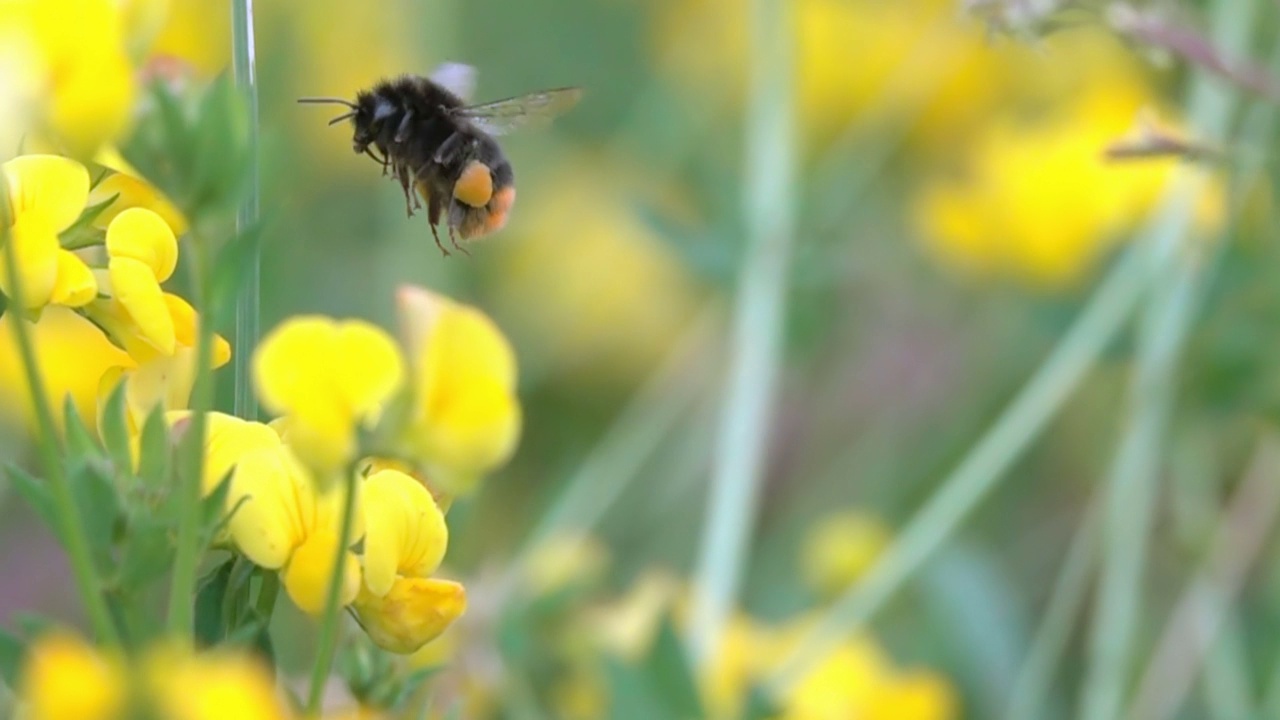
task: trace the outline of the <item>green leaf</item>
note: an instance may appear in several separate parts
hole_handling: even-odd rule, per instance
[[[58,538],[62,536],[52,498],[47,485],[29,474],[23,469],[12,463],[8,463],[4,466],[13,488],[28,505],[44,522]]]
[[[119,502],[111,478],[94,467],[96,463],[90,460],[73,461],[66,471],[78,511],[80,523],[84,529],[91,556],[100,573],[111,573],[117,566],[112,551],[115,544],[117,527],[121,517]]]
[[[655,687],[642,669],[629,666],[618,659],[610,657],[605,659],[604,665],[610,688],[610,711],[608,717],[612,720],[649,720],[653,718],[679,718],[670,714],[661,700]]]
[[[753,686],[749,689],[745,708],[742,716],[743,720],[771,720],[781,715],[781,709],[773,702],[765,691],[759,686]]]
[[[68,449],[72,457],[84,458],[98,456],[102,454],[102,449],[95,436],[88,428],[80,414],[71,395],[66,396],[64,406],[64,420]]]
[[[386,706],[393,710],[403,709],[410,699],[432,678],[443,670],[445,666],[431,666],[417,669],[407,675],[400,681],[398,690]]]
[[[253,267],[253,260],[259,252],[263,228],[261,224],[255,224],[236,235],[219,250],[213,271],[211,298],[215,325],[226,325],[232,321],[237,299],[248,275]]]
[[[236,558],[232,557],[203,577],[198,584],[194,607],[194,630],[197,644],[202,647],[214,646],[226,638],[228,630],[223,623],[223,602]]]
[[[158,405],[147,417],[140,436],[139,463],[138,474],[144,484],[153,487],[171,487],[169,474],[172,448],[168,431],[168,427],[163,408]]]
[[[133,465],[129,442],[126,410],[125,383],[119,383],[114,389],[108,399],[102,412],[101,423],[101,433],[107,453],[116,466],[126,473],[131,473]]]
[[[10,687],[16,687],[18,674],[22,664],[25,652],[25,644],[20,638],[0,629],[0,679]]]
[[[242,556],[236,555],[223,597],[222,617],[224,627],[228,628],[228,632],[236,630],[248,614],[248,610],[250,606],[250,582],[257,572],[257,567],[251,562]]]
[[[121,558],[115,577],[115,584],[119,587],[137,591],[164,577],[171,568],[174,555],[171,528],[169,524],[150,516],[136,515],[129,521],[126,541],[121,553]]]
[[[674,717],[704,717],[698,688],[683,645],[676,631],[670,615],[665,615],[660,622],[654,642],[645,664],[647,672],[660,697],[664,699],[668,711]]]

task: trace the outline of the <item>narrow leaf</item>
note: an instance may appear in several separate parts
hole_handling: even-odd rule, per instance
[[[227,629],[223,623],[223,601],[236,558],[230,558],[202,578],[199,584],[195,600],[194,613],[195,635],[198,645],[205,647],[215,645],[227,637]]]
[[[5,464],[6,473],[12,486],[17,493],[56,536],[61,537],[61,533],[52,499],[47,485],[29,474],[24,470],[13,463]]]
[[[16,687],[18,674],[22,664],[25,652],[25,644],[20,638],[0,629],[0,681],[11,687]]]

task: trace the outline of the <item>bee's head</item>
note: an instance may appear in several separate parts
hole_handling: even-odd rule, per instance
[[[396,106],[390,100],[375,92],[361,92],[357,97],[351,116],[354,129],[353,140],[353,151],[362,155],[375,140],[385,121],[396,112]]]

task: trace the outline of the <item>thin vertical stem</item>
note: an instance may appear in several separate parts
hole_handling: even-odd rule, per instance
[[[700,550],[692,624],[692,652],[699,662],[709,659],[738,592],[758,500],[758,489],[768,445],[768,429],[780,355],[795,212],[794,202],[793,93],[791,4],[785,0],[753,0],[751,14],[754,59],[746,141],[746,187],[743,201],[749,242],[738,285],[729,357],[730,367],[713,462],[711,489]]]
[[[1130,675],[1150,525],[1152,521],[1162,450],[1169,420],[1174,407],[1174,375],[1183,344],[1194,319],[1203,272],[1201,260],[1182,248],[1205,178],[1198,170],[1179,170],[1156,220],[1163,228],[1145,245],[1157,277],[1165,280],[1150,297],[1139,338],[1131,388],[1130,407],[1123,436],[1109,474],[1103,532],[1104,561],[1097,596],[1097,607],[1089,649],[1089,665],[1083,690],[1080,717],[1084,720],[1114,720],[1121,712]],[[1234,108],[1234,98],[1201,74],[1195,75],[1189,104],[1195,127],[1210,143],[1223,139]],[[1245,47],[1253,3],[1217,2],[1215,17],[1215,41],[1222,47]]]
[[[251,166],[248,187],[237,213],[236,230],[241,234],[253,231],[258,221],[260,189],[258,148],[259,104],[256,76],[253,0],[232,0],[233,68],[236,86],[244,96],[249,113],[248,140],[251,156]],[[234,412],[239,417],[252,420],[257,418],[257,405],[252,389],[250,363],[259,335],[260,309],[260,253],[255,249],[249,260],[251,266],[246,274],[237,302],[236,325],[236,350],[233,361],[234,393]]]
[[[313,665],[306,717],[313,717],[318,714],[325,684],[328,678],[336,652],[339,626],[341,621],[341,592],[345,574],[346,561],[354,522],[358,479],[354,466],[345,469],[343,509],[340,534],[332,567],[320,629],[317,657]]]
[[[10,291],[9,306],[6,311],[19,352],[25,382],[29,390],[36,420],[37,445],[42,465],[50,487],[59,535],[65,547],[77,589],[98,639],[110,646],[120,645],[119,633],[113,621],[89,551],[89,543],[71,485],[63,464],[59,447],[57,426],[49,404],[29,328],[23,318],[19,300],[23,292],[17,257],[8,229],[11,223],[7,211],[8,190],[0,177],[0,203],[6,210],[0,210],[0,241],[3,245],[8,287]]]

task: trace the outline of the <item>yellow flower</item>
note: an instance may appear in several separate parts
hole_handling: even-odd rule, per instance
[[[93,275],[78,257],[60,247],[57,234],[73,225],[84,208],[89,193],[89,176],[85,167],[70,159],[53,155],[26,155],[2,164],[11,216],[9,241],[13,246],[23,296],[14,303],[27,310],[38,310],[50,302],[71,306],[84,305],[93,299],[97,291]],[[7,295],[13,295],[8,281],[9,273],[4,257],[0,257],[0,287]]]
[[[34,324],[24,320],[33,343],[36,360],[44,387],[44,394],[60,433],[65,429],[63,409],[66,397],[72,400],[80,417],[91,431],[96,429],[100,382],[105,376],[136,365],[127,354],[111,343],[98,327],[68,308],[49,307]],[[10,317],[0,320],[0,412],[14,420],[20,420],[32,433],[37,429],[32,394],[25,377]]]
[[[496,325],[479,310],[419,288],[405,287],[398,294],[403,335],[413,379],[413,406],[403,439],[409,453],[422,461],[432,482],[440,485],[448,496],[470,491],[482,474],[505,462],[515,450],[520,431],[521,415],[516,393],[516,364],[513,350]]]
[[[306,612],[316,615],[323,611],[339,545],[349,547],[363,532],[360,512],[357,506],[351,538],[339,541],[346,486],[340,483],[325,491],[320,490],[308,471],[285,446],[268,446],[250,450],[236,460],[226,504],[228,512],[234,511],[228,522],[228,532],[236,547],[250,560],[261,567],[280,571],[287,592],[296,605]],[[361,582],[359,563],[355,555],[347,549],[343,564],[342,605],[350,604],[359,590]],[[259,439],[239,444],[245,448],[252,447]]]
[[[593,537],[576,533],[563,533],[552,537],[535,548],[529,560],[526,576],[527,590],[534,597],[548,596],[568,588],[596,581],[602,577],[609,559],[608,550],[600,541]]]
[[[170,0],[170,10],[165,23],[153,43],[152,51],[155,56],[171,56],[181,58],[191,64],[205,77],[213,77],[228,66],[231,43],[230,14],[225,7],[202,0]]]
[[[21,37],[25,40],[26,58],[21,67],[24,85],[32,91],[24,98],[29,118],[39,129],[48,131],[76,157],[89,157],[103,141],[119,136],[126,126],[135,91],[132,69],[127,55],[118,8],[111,0],[7,0],[0,9],[0,43]]]
[[[285,720],[294,716],[278,693],[269,669],[250,656],[219,650],[195,654],[178,648],[161,646],[150,650],[144,659],[142,668],[151,707],[158,717],[168,720],[222,720],[226,718],[249,720]]]
[[[27,717],[31,720],[113,720],[124,710],[127,689],[124,669],[75,636],[59,631],[54,631],[40,637],[31,645],[19,678],[18,695],[26,705]]]
[[[889,531],[876,517],[857,511],[850,511],[831,515],[818,522],[807,534],[801,560],[803,575],[811,588],[828,597],[839,593],[858,580],[878,558],[891,539]]]
[[[443,514],[426,488],[412,477],[394,470],[379,470],[365,479],[362,488],[366,530],[363,559],[365,585],[373,595],[382,596],[388,592],[397,577],[428,577],[439,567],[447,549],[448,531]]]
[[[108,260],[109,293],[124,311],[128,321],[137,328],[137,337],[165,356],[172,356],[178,346],[173,315],[160,284],[169,278],[176,268],[178,253],[177,242],[172,230],[158,214],[142,208],[131,208],[117,215],[108,226],[106,237]]]
[[[427,578],[438,569],[447,549],[448,533],[443,514],[426,488],[412,477],[396,470],[385,469],[374,472],[363,483],[362,494],[366,531],[363,556],[364,586],[355,604],[358,619],[375,642],[386,649],[403,654],[411,653],[441,634],[465,609],[465,592],[461,585],[448,581]]]
[[[142,178],[141,174],[130,165],[113,146],[103,146],[94,158],[96,163],[109,171],[89,193],[88,206],[95,206],[113,198],[112,202],[94,220],[94,226],[105,230],[118,215],[131,208],[146,208],[160,216],[170,228],[175,236],[182,236],[189,227],[187,220],[169,198]]]
[[[930,181],[918,198],[915,213],[930,249],[947,265],[981,276],[1009,276],[1052,289],[1069,287],[1079,280],[1152,209],[1176,166],[1175,160],[1108,162],[1102,153],[1109,144],[1127,134],[1141,110],[1156,102],[1146,87],[1121,75],[1101,78],[1065,111],[1023,120],[994,123],[972,144],[963,175]],[[1214,184],[1198,200],[1201,226],[1213,226],[1221,215],[1221,188]]]
[[[355,430],[378,416],[383,406],[401,385],[404,373],[403,360],[393,340],[381,329],[361,321],[340,322],[316,315],[289,319],[264,338],[254,358],[255,381],[263,407],[287,417],[287,440],[305,461],[327,474],[351,459],[355,449]]]
[[[387,593],[380,598],[364,588],[353,604],[360,624],[374,642],[388,651],[400,654],[411,654],[441,634],[466,610],[466,589],[457,582],[433,578],[412,578],[400,577],[395,580]]]

